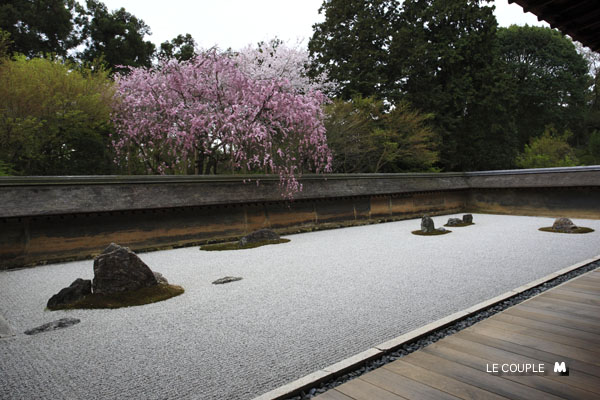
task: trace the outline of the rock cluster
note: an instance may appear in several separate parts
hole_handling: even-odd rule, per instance
[[[421,232],[424,233],[442,232],[446,232],[446,229],[442,227],[438,228],[435,228],[433,220],[428,215],[424,215],[422,218],[421,223]]]
[[[578,229],[578,225],[577,227],[569,218],[557,218],[554,222],[552,228],[554,230],[560,232],[570,232]]]
[[[464,215],[463,215],[462,219],[458,218],[449,218],[447,223],[446,226],[463,226],[466,224],[472,224],[473,222],[473,218],[472,214],[466,214]]]
[[[93,280],[77,279],[68,287],[61,290],[49,299],[47,307],[52,309],[64,305],[71,304],[93,293],[95,294],[108,295],[132,291],[159,284],[168,284],[167,280],[159,272],[154,272],[134,253],[128,248],[112,243],[95,259],[93,264],[94,276]]]
[[[241,238],[239,242],[239,247],[244,247],[249,244],[264,241],[276,240],[280,240],[280,236],[272,230],[266,229],[262,229],[251,233]]]

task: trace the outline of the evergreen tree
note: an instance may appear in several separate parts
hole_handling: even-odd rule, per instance
[[[161,43],[158,55],[159,59],[175,59],[179,61],[186,61],[196,56],[196,43],[192,36],[189,33],[185,35],[179,35],[170,41],[166,41]]]
[[[66,56],[68,51],[78,45],[81,41],[81,34],[76,30],[79,6],[74,0],[3,0],[0,4],[0,29],[10,33],[12,42],[11,51],[23,54],[30,57],[52,53],[62,56]]]
[[[319,75],[324,72],[337,84],[338,90],[336,94],[349,101],[354,95],[371,96],[383,98],[387,89],[386,85],[388,72],[387,68],[391,33],[399,2],[395,0],[325,0],[319,10],[325,17],[325,21],[314,25],[314,33],[308,44],[310,55],[316,61],[313,65],[313,75]]]
[[[88,62],[101,59],[105,65],[114,72],[123,71],[117,66],[150,67],[156,49],[152,42],[144,40],[145,35],[151,35],[150,28],[144,22],[128,12],[123,8],[110,12],[104,4],[97,0],[87,0],[86,19],[83,23],[84,32],[87,38],[87,46],[80,55],[81,59]]]
[[[584,120],[587,92],[591,82],[586,61],[577,51],[572,41],[559,32],[548,28],[528,26],[512,26],[507,28],[500,28],[498,34],[501,50],[501,54],[516,102],[512,110],[517,125],[519,144],[522,147],[534,137],[541,135],[547,125],[552,125],[559,131],[569,130],[573,133],[572,140],[575,145],[585,144]]]
[[[436,114],[435,123],[442,137],[441,166],[448,170],[496,169],[510,167],[518,149],[515,138],[513,121],[509,112],[511,100],[507,85],[506,76],[502,74],[497,43],[497,22],[493,14],[493,8],[485,5],[485,1],[475,0],[406,0],[396,26],[392,44],[390,70],[396,71],[395,81],[399,89],[392,98],[406,98],[418,109]]]

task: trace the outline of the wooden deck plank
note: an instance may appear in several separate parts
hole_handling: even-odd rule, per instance
[[[523,306],[547,309],[556,312],[563,313],[586,320],[586,322],[600,325],[600,313],[596,310],[590,310],[582,305],[581,307],[576,307],[559,303],[556,301],[547,300],[540,298],[536,298],[535,301],[524,303]]]
[[[572,369],[576,369],[596,377],[600,378],[600,367],[569,357],[563,356],[559,356],[555,354],[528,347],[508,341],[499,339],[473,332],[461,331],[461,337],[471,341],[502,349],[510,352],[540,360],[554,364],[557,361],[564,361]]]
[[[515,307],[507,309],[503,312],[503,314],[520,317],[531,320],[553,324],[573,329],[582,330],[591,333],[596,334],[599,332],[598,327],[569,319],[568,316],[562,316],[558,314],[549,312],[547,310],[543,310],[532,308],[527,308],[522,306],[520,307]]]
[[[550,342],[567,345],[580,348],[587,351],[590,347],[590,341],[571,336],[567,336],[551,333],[546,331],[533,329],[505,322],[493,318],[482,321],[477,325],[481,327],[488,327],[502,331],[507,331],[524,335]]]
[[[380,388],[365,381],[360,378],[358,378],[347,382],[334,389],[356,400],[401,400],[405,398],[392,393],[386,390]]]
[[[404,357],[404,361],[466,383],[511,399],[521,399],[525,400],[536,399],[557,399],[557,397],[551,395],[547,396],[546,393],[512,381],[487,373],[483,370],[476,369],[464,366],[456,362],[450,361],[438,356],[426,353],[422,350]]]
[[[520,317],[505,313],[501,313],[494,316],[494,320],[505,322],[528,328],[534,330],[544,331],[550,333],[562,335],[566,337],[572,337],[585,340],[600,347],[600,334],[596,334],[559,325]]]
[[[315,399],[322,400],[355,400],[351,397],[347,396],[340,392],[334,389],[330,390],[328,390],[328,391],[315,397]]]
[[[549,371],[553,371],[553,363],[529,357],[523,356],[500,349],[464,339],[459,335],[453,335],[443,339],[443,344],[456,350],[489,360],[490,362],[503,363],[542,363],[546,366],[545,370]],[[566,380],[564,376],[552,375],[536,376],[536,378],[553,380],[567,385],[572,386],[595,393],[600,397],[600,379],[575,369],[571,369],[569,377]]]
[[[597,399],[597,394],[592,392],[567,385],[538,376],[521,376],[499,375],[493,375],[495,376],[522,384],[539,391],[544,392],[546,397],[551,398],[554,396],[560,398]],[[446,345],[443,340],[423,349],[426,352],[446,359],[455,361],[465,366],[485,371],[487,366],[493,362],[493,361],[477,356],[456,350]]]
[[[586,275],[584,275],[577,278],[571,280],[565,283],[561,286],[580,286],[587,287],[586,290],[592,290],[596,291],[600,290],[600,283],[598,280],[591,278]]]
[[[587,303],[583,300],[577,299],[576,298],[566,299],[559,297],[554,296],[550,294],[540,296],[538,300],[543,300],[544,302],[557,304],[562,306],[576,308],[576,309],[585,310],[596,315],[600,315],[600,304],[593,304]]]
[[[595,285],[587,283],[573,283],[566,286],[576,288],[586,291],[587,291],[593,294],[600,294],[600,285]]]
[[[477,324],[465,330],[475,332],[480,334],[507,341],[531,348],[555,354],[559,356],[566,356],[595,365],[600,366],[600,354],[594,351],[581,349],[573,346],[540,340],[530,336],[507,331],[501,331],[489,327]]]
[[[388,369],[380,368],[362,376],[361,379],[383,389],[408,399],[439,400],[456,400],[458,397],[406,377],[396,374]]]
[[[382,367],[395,373],[425,384],[430,386],[447,392],[459,398],[467,400],[502,400],[507,398],[493,393],[446,376],[405,362],[400,359],[388,364]]]
[[[567,313],[563,313],[537,307],[532,307],[521,305],[517,308],[511,308],[504,311],[509,314],[521,316],[538,320],[555,321],[555,323],[565,326],[587,331],[593,333],[600,331],[600,326],[583,318],[578,318]]]
[[[574,286],[559,286],[560,289],[563,290],[575,291],[576,292],[593,296],[597,296],[599,294],[594,291],[586,290],[587,289],[582,289],[578,287]]]
[[[586,295],[582,293],[578,292],[574,292],[566,290],[555,290],[547,292],[546,296],[552,298],[561,299],[570,301],[575,302],[579,302],[585,304],[600,306],[600,298],[597,296]]]

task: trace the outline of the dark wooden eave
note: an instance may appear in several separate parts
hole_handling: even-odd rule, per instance
[[[516,3],[522,7],[525,12],[530,12],[536,15],[540,21],[543,20],[549,23],[551,27],[557,29],[595,51],[600,51],[600,0],[507,0],[511,3]]]

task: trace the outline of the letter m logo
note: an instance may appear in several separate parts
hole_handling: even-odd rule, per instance
[[[554,367],[554,371],[555,373],[559,373],[561,375],[569,375],[569,371],[564,361],[562,362],[555,362]]]

